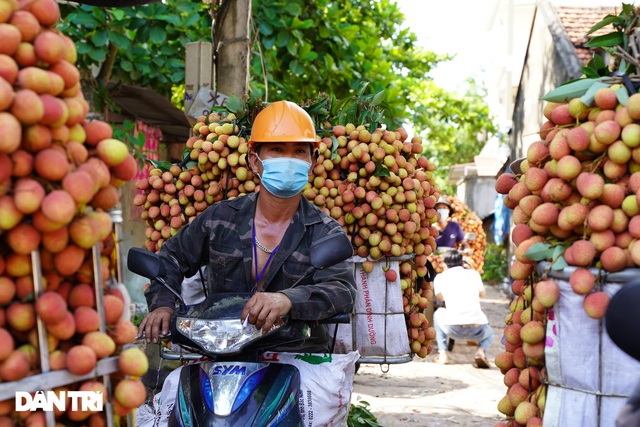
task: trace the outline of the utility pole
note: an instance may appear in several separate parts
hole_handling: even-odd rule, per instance
[[[213,15],[215,20],[213,26],[213,39],[214,61],[213,68],[214,90],[228,96],[234,95],[241,98],[248,94],[249,80],[250,34],[250,23],[252,4],[252,0],[222,0],[217,11]]]

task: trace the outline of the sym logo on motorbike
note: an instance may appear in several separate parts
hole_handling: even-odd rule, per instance
[[[212,371],[212,375],[245,375],[247,374],[246,370],[246,366],[236,365],[220,365],[215,367]]]

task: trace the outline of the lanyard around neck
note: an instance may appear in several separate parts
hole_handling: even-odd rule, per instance
[[[254,265],[255,269],[256,283],[252,291],[253,292],[257,291],[257,287],[264,275],[278,248],[280,246],[278,245],[275,247],[269,256],[261,272],[258,272],[258,261],[257,252],[256,237],[255,222],[252,231],[253,237],[252,242],[254,254]]]

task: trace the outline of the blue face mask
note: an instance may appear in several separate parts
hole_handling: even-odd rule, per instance
[[[272,158],[263,160],[258,157],[263,166],[263,172],[261,177],[261,182],[267,191],[275,196],[282,198],[289,198],[294,196],[300,192],[308,182],[309,178],[308,174],[311,166],[309,162],[298,159],[287,157]]]

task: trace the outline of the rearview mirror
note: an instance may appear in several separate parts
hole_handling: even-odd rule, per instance
[[[332,266],[349,258],[353,255],[353,247],[348,237],[343,233],[335,233],[324,237],[312,243],[310,250],[310,258],[312,266],[316,269],[320,270]]]
[[[640,362],[640,338],[637,333],[636,326],[640,317],[637,305],[640,298],[640,280],[635,280],[625,284],[613,295],[607,307],[604,319],[605,326],[607,333],[613,342],[622,350],[627,354]]]
[[[150,279],[154,279],[165,275],[164,265],[161,263],[159,255],[144,249],[138,248],[131,248],[128,253],[127,258],[127,266],[129,270],[139,275]]]

